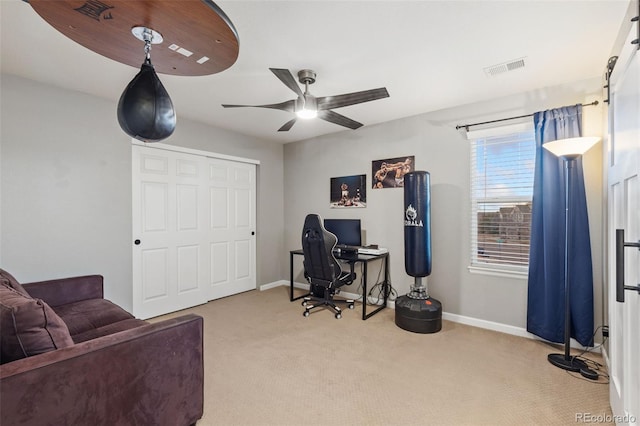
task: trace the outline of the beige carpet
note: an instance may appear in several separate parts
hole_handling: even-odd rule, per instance
[[[541,342],[445,321],[441,332],[434,334],[416,334],[399,329],[394,322],[394,310],[386,309],[365,321],[361,320],[361,306],[357,305],[355,311],[345,309],[342,319],[336,320],[330,312],[321,309],[304,319],[299,301],[288,302],[288,287],[279,287],[264,292],[253,291],[208,303],[170,316],[191,312],[205,317],[205,410],[199,425],[515,425],[529,424],[554,425],[581,423],[576,419],[583,414],[609,416],[608,385],[595,383],[557,368],[546,362],[547,354],[559,350]]]

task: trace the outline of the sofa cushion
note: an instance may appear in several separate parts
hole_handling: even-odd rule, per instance
[[[67,327],[60,317],[43,301],[26,296],[6,285],[0,284],[0,364],[70,346],[74,344]]]
[[[110,324],[129,319],[135,318],[123,309],[109,301],[105,299],[90,299],[53,307],[58,316],[64,321],[67,326],[72,337],[79,335],[93,329],[96,329]]]
[[[4,284],[11,288],[28,297],[31,297],[28,293],[24,288],[11,274],[4,270],[0,268],[0,283]]]
[[[88,330],[82,333],[76,334],[72,336],[74,343],[79,343],[90,340],[138,327],[149,324],[147,322],[142,320],[133,318],[134,319],[128,319],[114,323],[109,324],[98,328]]]

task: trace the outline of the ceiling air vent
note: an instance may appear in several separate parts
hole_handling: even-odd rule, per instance
[[[513,71],[522,68],[524,68],[525,64],[525,58],[523,57],[503,63],[484,68],[484,72],[489,76],[492,77],[509,71]]]

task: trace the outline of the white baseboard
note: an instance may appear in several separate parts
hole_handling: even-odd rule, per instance
[[[268,290],[274,288],[281,286],[287,286],[289,285],[289,281],[285,280],[281,280],[270,283],[264,284],[259,286],[259,290],[262,291]]]
[[[445,320],[508,334],[535,340],[546,342],[545,340],[527,331],[523,328],[486,320],[445,312],[443,312],[442,317]],[[280,280],[260,286],[260,291],[266,290],[280,286],[290,286],[289,280]],[[359,294],[340,291],[339,297],[357,300],[362,296]],[[309,284],[294,282],[294,288],[305,289],[309,290]],[[583,346],[573,339],[571,339],[570,347],[577,349],[584,349]],[[395,309],[395,301],[387,301],[387,308]],[[598,349],[599,342],[595,342],[596,348],[590,350],[593,352],[600,352],[601,345]],[[608,367],[608,358],[606,358],[607,364]]]
[[[443,312],[443,319],[454,322],[481,328],[500,332],[517,336],[529,338],[535,338],[535,335],[528,332],[523,328],[486,320],[445,312]]]

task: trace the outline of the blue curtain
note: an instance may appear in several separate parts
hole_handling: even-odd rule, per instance
[[[581,136],[582,105],[577,105],[534,113],[536,148],[528,285],[527,331],[552,342],[564,343],[565,307],[564,270],[565,228],[565,200],[564,161],[541,147],[545,143],[554,140]],[[584,346],[593,346],[593,287],[592,264],[587,209],[582,164],[580,157],[573,168],[571,192],[572,202],[570,209],[571,218],[569,271],[570,275],[570,300],[571,336]]]

